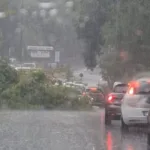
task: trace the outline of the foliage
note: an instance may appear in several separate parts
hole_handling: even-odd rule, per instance
[[[14,69],[9,66],[5,60],[0,59],[0,93],[4,90],[10,87],[14,84],[17,83],[19,78],[18,79],[18,75],[17,73]]]
[[[27,80],[29,81],[24,81],[19,83],[15,86],[3,92],[2,97],[2,98],[8,106],[10,108],[14,108],[12,109],[19,108],[31,108],[34,106],[38,106],[42,107],[46,109],[66,108],[75,109],[83,108],[91,105],[85,101],[85,100],[81,102],[78,98],[75,90],[71,88],[68,88],[60,86],[50,86],[39,83],[37,83],[32,80]],[[72,97],[71,96],[72,94],[76,96]]]
[[[86,45],[84,56],[86,66],[93,69],[96,65],[96,56],[101,52],[101,46],[103,46],[104,55],[101,55],[100,60],[100,66],[103,79],[107,80],[110,84],[116,80],[126,80],[130,79],[139,72],[144,71],[148,71],[150,68],[150,56],[150,47],[149,43],[150,35],[150,10],[149,12],[150,1],[148,0],[139,1],[135,0],[129,1],[131,0],[92,0],[94,1],[86,0],[78,0],[75,4],[75,11],[78,12],[76,16],[77,16],[75,26],[77,30],[79,37],[85,41]],[[113,51],[110,50],[113,49]]]
[[[73,73],[70,67],[68,66],[67,70],[66,71],[66,77],[67,81],[70,81],[72,79],[73,75]]]
[[[81,73],[79,75],[81,79],[84,75],[82,74],[84,73]]]
[[[83,110],[87,109],[91,109],[92,104],[91,106],[89,97],[81,97],[83,98],[73,100],[71,106],[72,104],[72,108],[75,109],[81,109],[79,110],[85,109]]]
[[[118,75],[120,78],[120,73],[121,75],[122,71],[121,69],[123,68],[120,68],[121,62],[120,64],[120,59],[116,53],[111,53],[109,54],[108,54],[104,56],[100,59],[100,65],[102,77],[104,80],[108,81],[109,85],[111,85],[116,79],[117,77],[118,79]]]
[[[127,68],[128,63],[127,62],[123,62],[117,52],[110,52],[106,54],[101,58],[100,57],[100,62],[101,74],[103,79],[108,82],[109,86],[112,87],[112,86],[115,81],[122,80],[127,77],[128,74],[125,73]]]
[[[86,45],[84,56],[86,66],[93,69],[96,65],[96,57],[101,51],[101,46],[105,47],[104,51],[104,55],[100,56],[100,63],[101,71],[103,78],[109,82],[114,82],[116,80],[127,80],[137,73],[142,71],[146,71],[150,69],[150,63],[149,59],[150,53],[150,47],[149,43],[150,35],[150,10],[149,12],[150,1],[146,0],[141,1],[133,0],[132,1],[126,0],[94,0],[92,1],[78,0],[75,6],[75,11],[78,12],[77,15],[75,26],[77,30],[79,37],[85,41]],[[108,52],[110,48],[114,50],[113,51]]]
[[[146,71],[149,70],[150,63],[149,59],[150,53],[149,48],[150,24],[150,13],[149,9],[150,3],[148,0],[141,1],[133,0],[132,1],[126,0],[121,0],[113,3],[109,6],[109,10],[110,10],[107,16],[107,20],[104,25],[102,29],[103,36],[105,40],[105,46],[109,45],[110,47],[115,48],[116,52],[119,57],[122,52],[123,51],[127,53],[128,53],[127,59],[126,63],[120,63],[122,62],[122,58],[121,58],[119,66],[119,71],[114,65],[114,68],[112,64],[112,70],[116,72],[116,75],[120,77],[119,78],[123,77],[121,73],[120,75],[120,70],[123,74],[128,73],[130,73],[130,76],[142,71]],[[109,57],[105,62],[110,61]],[[110,76],[112,73],[110,70]],[[112,58],[111,59],[116,59],[114,58],[110,57]],[[110,68],[106,68],[107,70]]]
[[[39,83],[46,81],[46,77],[45,73],[39,70],[38,72],[38,70],[33,72],[32,71],[31,75],[34,80]]]
[[[83,39],[83,40],[85,43],[86,44],[84,53],[83,53],[85,64],[89,69],[91,69],[95,67],[97,63],[96,60],[96,55],[99,54],[100,54],[101,49],[101,45],[103,45],[103,38],[101,34],[101,28],[103,25],[105,21],[105,8],[101,7],[104,6],[105,6],[105,0],[92,0],[94,1],[88,0],[81,0],[76,2],[75,9],[74,7],[75,12],[79,12],[75,15],[77,16],[75,19],[75,25],[79,38]]]
[[[24,109],[41,107],[45,109],[64,108],[64,109],[68,108],[72,109],[89,108],[90,106],[88,102],[88,100],[79,100],[79,92],[74,88],[70,88],[62,86],[55,86],[51,83],[47,82],[48,81],[47,77],[43,71],[42,70],[32,71],[17,72],[17,71],[8,66],[7,62],[1,59],[0,64],[0,91],[1,89],[0,102],[1,106],[5,105],[9,108],[14,109]]]
[[[8,10],[8,5],[9,1],[7,0],[1,0],[0,3],[0,8],[1,12],[7,10]]]

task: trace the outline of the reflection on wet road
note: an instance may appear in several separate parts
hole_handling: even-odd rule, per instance
[[[120,127],[121,124],[120,121],[112,121],[112,125],[108,126],[105,126],[104,121],[104,110],[100,110],[102,111],[99,111],[99,114],[95,114],[95,116],[92,121],[93,123],[92,125],[95,130],[97,129],[97,132],[99,135],[94,134],[93,139],[97,139],[94,142],[95,146],[95,150],[150,150],[150,149],[147,149],[147,142],[146,133],[146,129],[144,128],[131,127],[129,130],[129,132],[123,133],[121,132]],[[97,125],[99,122],[99,127],[97,127]],[[99,144],[97,141],[99,138]],[[94,119],[95,117],[95,121]],[[97,137],[94,137],[95,136]]]
[[[147,150],[146,137],[144,129],[131,128],[128,133],[122,134],[120,130],[120,121],[113,121],[111,126],[105,126],[104,121],[104,110],[95,107],[93,111],[80,112],[74,111],[10,111],[0,112],[0,150]]]
[[[106,138],[106,150],[150,150],[148,149],[147,148],[146,130],[146,129],[143,128],[131,127],[128,132],[124,133],[121,132],[120,127],[120,121],[113,121],[111,126],[107,127],[106,125],[105,130],[105,135],[104,135]],[[101,124],[103,124],[102,121]]]
[[[124,136],[119,130],[118,133],[116,129],[116,131],[108,130],[106,132],[107,137],[106,140],[107,146],[106,150],[147,150],[146,137],[146,135],[141,132],[140,132],[137,130],[136,132],[132,131],[132,130],[131,128],[130,133],[126,133]]]

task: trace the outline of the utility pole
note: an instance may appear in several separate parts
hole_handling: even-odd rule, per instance
[[[22,14],[20,16],[20,29],[21,27],[20,34],[20,44],[21,56],[20,61],[21,59],[21,65],[23,62],[24,58],[24,54],[23,41],[23,24],[24,20]],[[19,11],[23,10],[24,9],[24,5],[23,0],[21,0],[20,10]]]

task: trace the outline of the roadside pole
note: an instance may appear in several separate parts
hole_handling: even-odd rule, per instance
[[[60,51],[55,51],[55,62],[57,65],[58,66],[59,66],[60,58]]]
[[[21,59],[21,67],[22,69],[22,65],[24,56],[23,41],[23,23],[24,19],[23,21],[23,16],[21,13],[20,18],[20,29],[21,27],[20,34],[20,45],[21,57],[20,61]],[[23,9],[24,9],[24,4],[23,0],[21,0],[21,4],[19,12],[20,11]]]

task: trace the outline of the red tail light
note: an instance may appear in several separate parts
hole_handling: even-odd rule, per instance
[[[135,93],[135,89],[139,87],[139,82],[133,81],[132,81],[128,84],[129,88],[127,93],[131,95],[134,95]]]
[[[128,86],[131,87],[139,87],[139,82],[133,81],[132,81],[128,83]]]
[[[107,99],[108,102],[111,103],[114,101],[115,97],[116,96],[110,95],[109,95]]]
[[[134,89],[135,88],[131,87],[128,92],[131,96],[132,95],[134,94]]]

